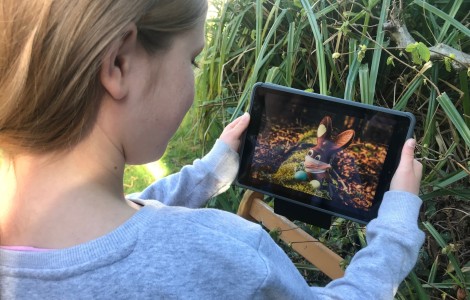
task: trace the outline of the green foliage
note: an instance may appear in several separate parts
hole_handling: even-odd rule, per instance
[[[359,62],[363,62],[362,61],[364,58],[367,50],[367,46],[365,45],[360,45],[359,48],[359,50],[357,54],[358,57],[357,58]]]
[[[455,54],[451,53],[448,57],[444,57],[444,59],[445,69],[449,72],[451,72],[452,68],[451,64],[452,62],[455,58]]]
[[[423,62],[428,62],[430,59],[430,51],[429,49],[424,43],[420,42],[414,42],[416,43],[409,44],[405,49],[406,52],[411,53],[413,63],[417,64],[418,65],[422,65]]]
[[[274,83],[370,104],[412,112],[417,118],[415,136],[418,142],[417,155],[424,167],[421,196],[424,202],[421,223],[427,235],[426,244],[421,251],[417,266],[397,292],[397,299],[414,299],[441,298],[445,294],[457,299],[457,288],[468,289],[470,249],[468,218],[470,207],[470,162],[470,100],[469,89],[470,65],[459,71],[452,69],[458,58],[452,55],[435,56],[430,48],[442,43],[464,53],[470,53],[470,32],[468,28],[470,1],[404,0],[400,17],[416,41],[403,48],[398,48],[391,38],[391,32],[383,28],[391,13],[400,7],[392,7],[394,0],[345,1],[317,0],[234,0],[216,2],[218,15],[207,22],[207,47],[198,59],[201,70],[196,73],[196,102],[183,127],[171,143],[164,160],[170,165],[182,165],[207,152],[226,124],[247,109],[253,84],[258,81]],[[321,230],[305,224],[299,225],[345,258],[349,258],[364,245],[363,229],[350,222],[335,218],[334,225],[328,230]],[[233,187],[226,193],[210,201],[208,206],[235,212],[243,191]],[[308,281],[323,284],[328,282],[313,268],[309,267],[292,253],[287,245],[285,249],[299,266]]]
[[[137,192],[140,192],[148,186],[154,181],[154,178],[150,172],[143,166],[126,166],[124,172],[124,194],[128,195],[129,194]]]

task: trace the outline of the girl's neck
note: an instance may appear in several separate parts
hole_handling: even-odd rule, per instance
[[[122,153],[115,148],[82,142],[74,149],[66,153],[51,155],[30,155],[18,156],[9,164],[3,164],[1,168],[0,188],[0,245],[9,246],[28,246],[40,248],[64,248],[85,242],[103,235],[111,231],[131,217],[136,210],[129,206],[124,197],[122,184],[124,165],[124,159]]]

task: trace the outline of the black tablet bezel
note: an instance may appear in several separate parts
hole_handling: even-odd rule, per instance
[[[412,137],[414,127],[416,122],[414,116],[410,113],[393,110],[317,94],[268,83],[256,83],[253,88],[250,106],[251,122],[242,140],[240,151],[240,168],[235,182],[238,186],[259,192],[304,208],[309,208],[319,212],[351,220],[359,223],[366,224],[376,216],[384,193],[388,190],[390,181],[397,167],[403,145],[408,138]],[[261,113],[260,108],[266,94],[282,95],[285,102],[294,97],[301,100],[307,106],[321,107],[322,111],[341,112],[346,115],[359,116],[363,115],[382,114],[396,121],[396,126],[391,139],[373,202],[373,206],[367,212],[348,208],[328,207],[326,200],[319,198],[319,203],[315,205],[311,203],[312,195],[268,182],[257,182],[249,176],[261,120]],[[313,219],[311,223],[315,223]]]

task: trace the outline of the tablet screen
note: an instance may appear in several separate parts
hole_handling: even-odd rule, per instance
[[[245,137],[241,155],[241,164],[237,182],[243,186],[285,200],[359,222],[366,223],[376,216],[378,208],[397,165],[403,143],[411,133],[414,121],[410,114],[385,109],[268,84],[258,84],[254,88],[250,110],[251,121]]]

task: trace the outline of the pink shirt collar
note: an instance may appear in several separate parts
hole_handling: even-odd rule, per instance
[[[19,251],[36,252],[40,252],[49,251],[53,249],[36,248],[34,247],[22,246],[0,246],[0,249],[7,250]]]

